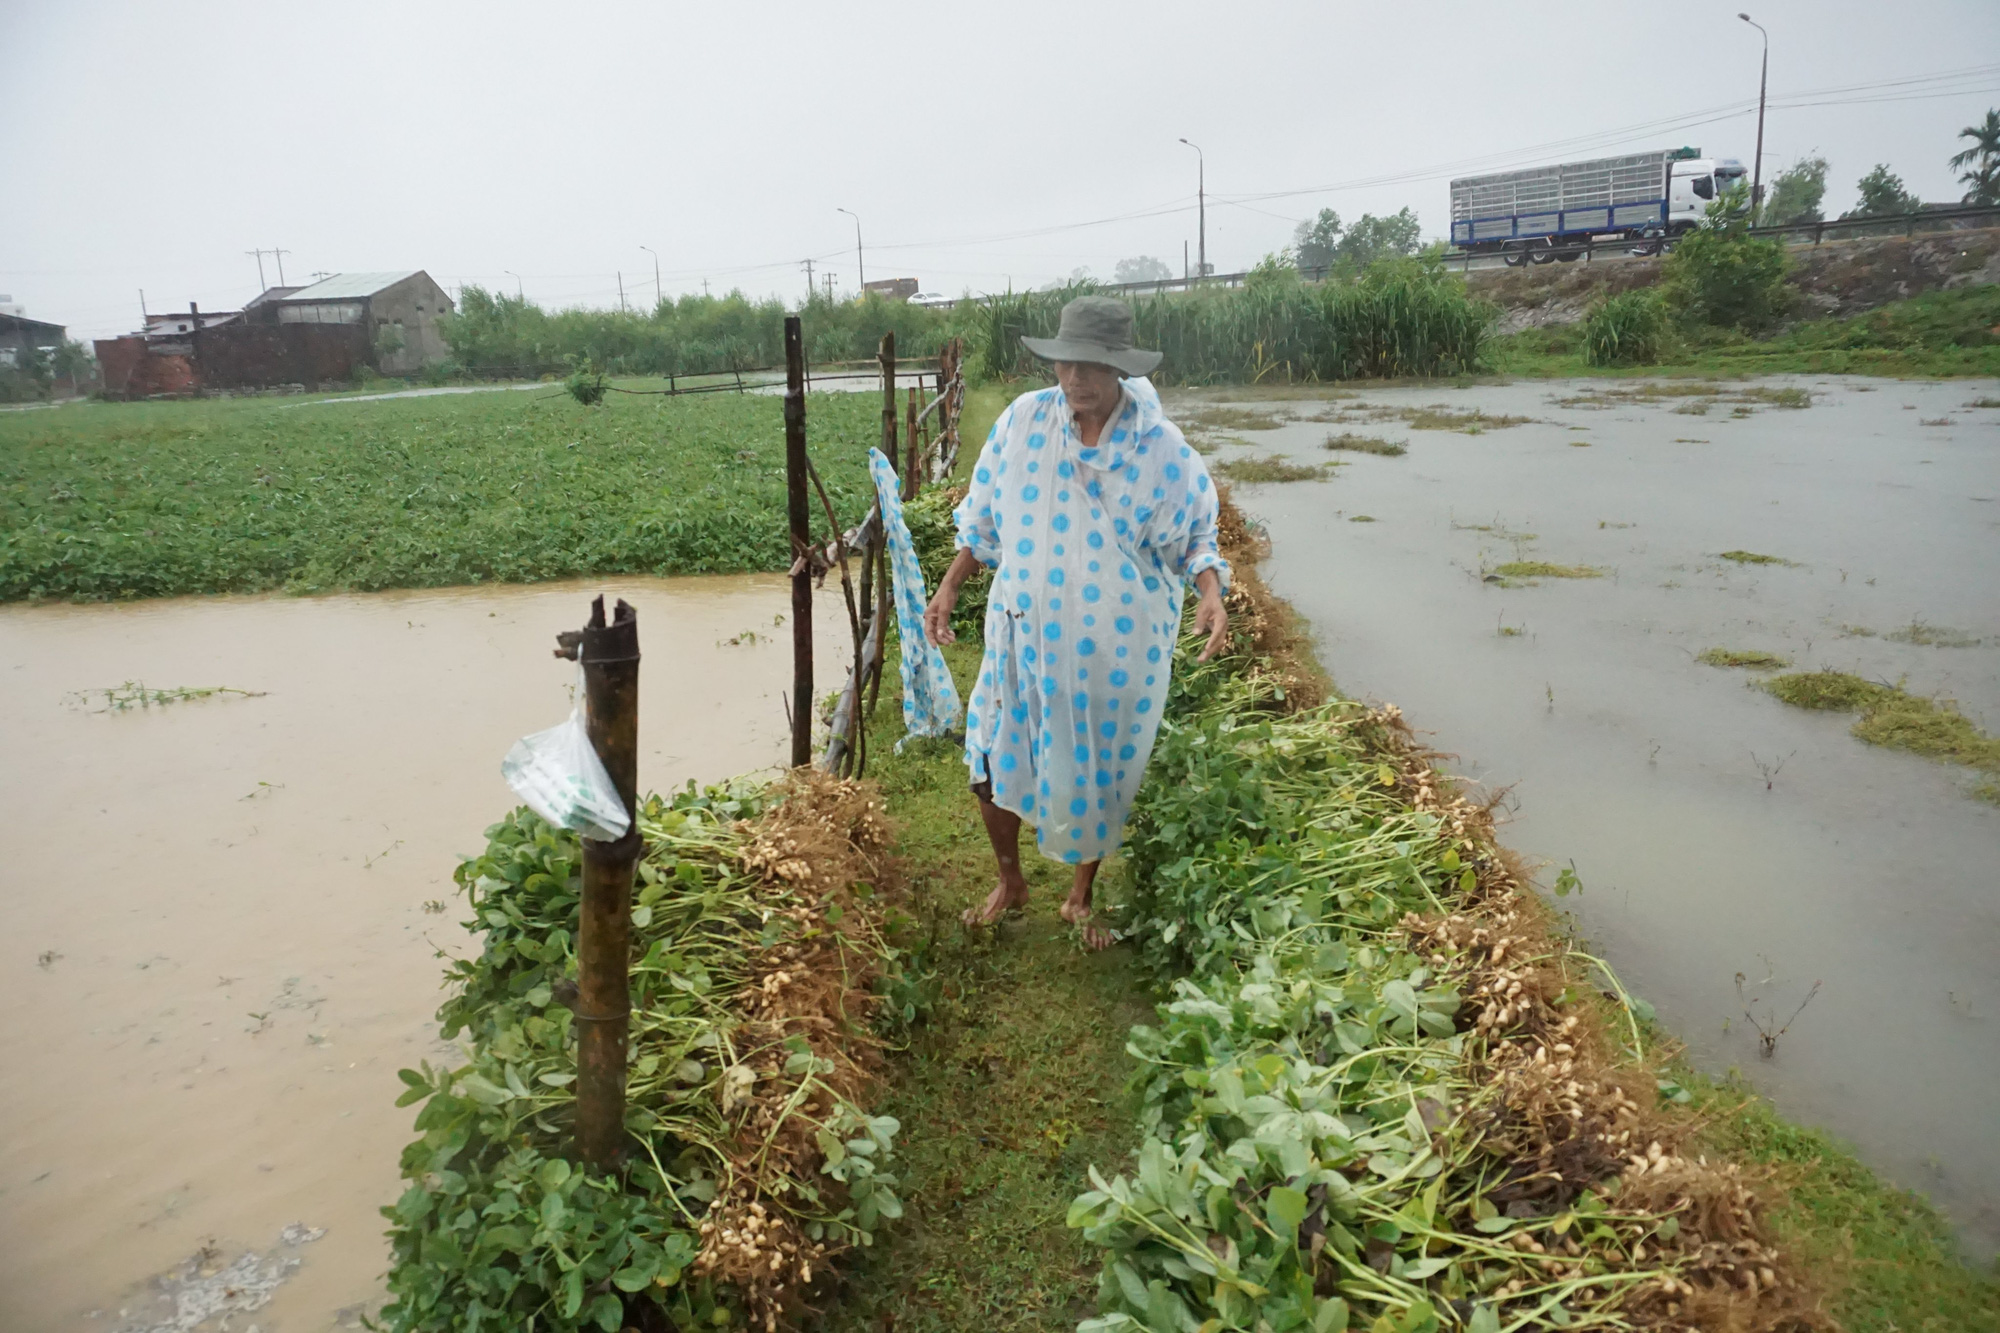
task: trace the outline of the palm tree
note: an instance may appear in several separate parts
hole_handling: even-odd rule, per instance
[[[1957,137],[1973,140],[1972,145],[1949,159],[1949,166],[1964,169],[1959,181],[1970,188],[1963,202],[1969,204],[1989,205],[2000,204],[2000,109],[1989,109],[1982,124],[1963,128]]]

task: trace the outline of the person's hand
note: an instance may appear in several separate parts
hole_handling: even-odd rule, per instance
[[[1212,586],[1203,589],[1200,595],[1194,625],[1198,632],[1206,632],[1208,637],[1196,660],[1200,662],[1207,662],[1228,646],[1228,631],[1227,614],[1220,592]]]
[[[947,579],[941,582],[937,591],[925,609],[923,623],[926,638],[933,645],[942,646],[955,643],[956,636],[950,625],[950,620],[958,595],[958,585]]]

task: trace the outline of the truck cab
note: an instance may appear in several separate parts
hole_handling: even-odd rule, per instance
[[[1700,225],[1710,205],[1741,184],[1748,173],[1741,162],[1733,158],[1698,158],[1677,161],[1672,164],[1667,225],[1670,234],[1678,233]]]

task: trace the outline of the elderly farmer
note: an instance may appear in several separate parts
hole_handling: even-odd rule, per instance
[[[1202,460],[1164,414],[1157,393],[1145,378],[1162,355],[1132,346],[1132,313],[1122,301],[1088,295],[1067,304],[1054,339],[1023,338],[1031,353],[1054,364],[1058,386],[1019,396],[996,422],[978,459],[971,488],[955,514],[958,551],[925,613],[925,633],[934,644],[953,642],[949,618],[963,582],[980,563],[996,569],[985,622],[985,653],[967,712],[965,762],[998,865],[998,884],[983,906],[966,912],[967,925],[989,924],[1028,901],[1017,845],[1022,818],[1032,819],[1041,853],[1074,866],[1073,887],[1060,912],[1095,950],[1111,940],[1091,919],[1092,886],[1101,859],[1118,846],[1160,722],[1188,579],[1201,591],[1195,626],[1208,636],[1199,658],[1206,661],[1227,643],[1224,594],[1230,570],[1217,550],[1217,496]]]

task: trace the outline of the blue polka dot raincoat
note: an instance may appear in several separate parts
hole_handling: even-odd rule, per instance
[[[985,654],[967,711],[966,759],[974,785],[990,780],[995,803],[1034,822],[1042,854],[1071,864],[1096,860],[1116,849],[1157,732],[1182,610],[1184,582],[1212,568],[1227,586],[1229,571],[1217,548],[1217,496],[1202,460],[1163,413],[1157,392],[1145,378],[1132,378],[1095,448],[1081,445],[1067,400],[1057,387],[1022,395],[996,421],[977,462],[970,490],[956,512],[957,543],[996,571],[985,622]]]

